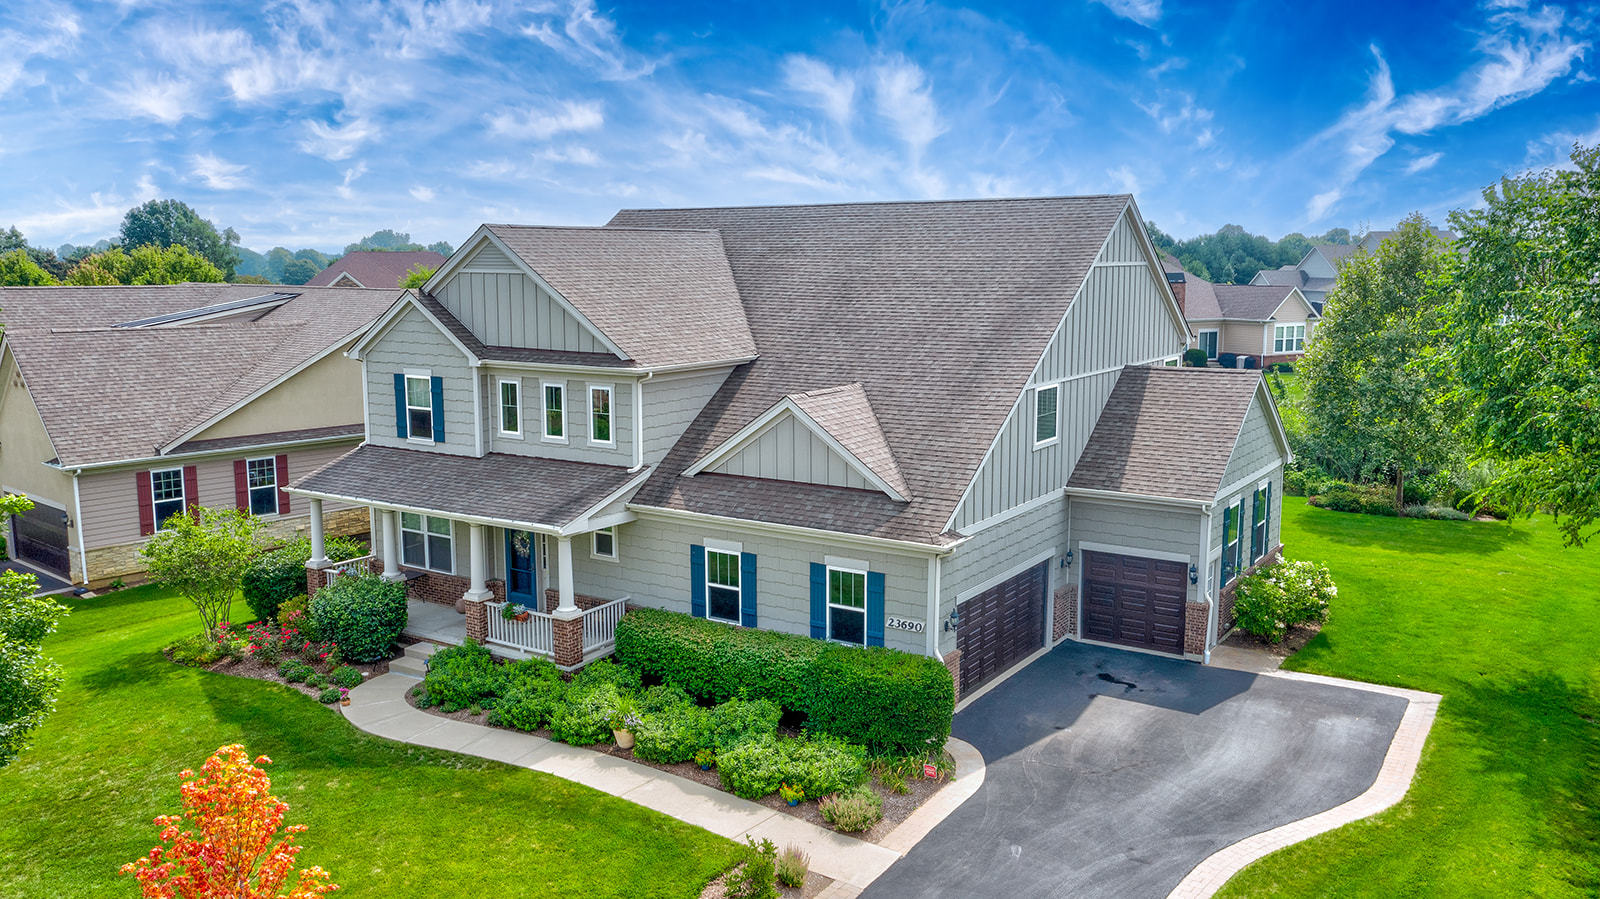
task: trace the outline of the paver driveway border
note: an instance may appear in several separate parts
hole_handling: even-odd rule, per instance
[[[1376,814],[1398,803],[1406,794],[1416,772],[1424,744],[1434,722],[1441,697],[1431,693],[1298,672],[1270,671],[1261,675],[1367,691],[1405,698],[1409,701],[1374,783],[1366,791],[1341,805],[1246,838],[1221,849],[1204,859],[1169,893],[1168,899],[1201,899],[1214,895],[1227,881],[1245,867],[1267,855],[1320,834]]]

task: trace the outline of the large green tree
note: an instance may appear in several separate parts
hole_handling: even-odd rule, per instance
[[[11,571],[0,571],[0,768],[9,763],[26,747],[32,731],[38,727],[53,708],[62,677],[59,667],[41,654],[40,645],[68,610],[49,597],[35,596],[38,586],[35,575]],[[26,512],[33,503],[23,496],[0,496],[0,517]]]
[[[1452,252],[1415,214],[1373,253],[1358,252],[1345,259],[1300,367],[1306,384],[1304,408],[1311,455],[1317,463],[1351,481],[1393,478],[1397,512],[1404,513],[1404,487],[1407,476],[1448,464],[1460,454],[1452,413],[1444,401],[1450,387],[1448,376],[1430,362],[1437,348],[1439,320],[1446,297],[1440,287],[1452,263]]]
[[[219,282],[224,280],[224,273],[204,258],[179,245],[164,248],[146,245],[128,252],[119,247],[85,257],[70,273],[64,283],[83,286],[124,284],[129,285],[172,284],[190,282]]]
[[[227,276],[232,275],[239,261],[235,248],[239,241],[237,233],[230,228],[221,231],[183,202],[171,199],[149,201],[132,209],[126,214],[121,227],[121,244],[126,247],[156,246],[161,247],[181,246],[204,258]]]
[[[1445,351],[1457,379],[1475,449],[1481,456],[1501,463],[1501,476],[1489,487],[1488,495],[1515,510],[1547,509],[1556,513],[1570,545],[1594,536],[1600,519],[1600,147],[1574,146],[1571,170],[1549,170],[1505,179],[1484,191],[1482,208],[1458,211],[1449,218],[1460,239],[1461,261],[1453,275],[1454,299],[1447,312]]]
[[[1217,283],[1247,284],[1260,271],[1298,263],[1314,245],[1350,242],[1350,233],[1344,229],[1333,229],[1319,237],[1309,238],[1299,233],[1289,234],[1277,241],[1250,233],[1238,225],[1226,225],[1213,234],[1178,240],[1147,221],[1146,229],[1154,245],[1176,257],[1188,271]]]
[[[45,286],[57,284],[57,279],[37,263],[26,249],[14,249],[0,256],[0,286]]]

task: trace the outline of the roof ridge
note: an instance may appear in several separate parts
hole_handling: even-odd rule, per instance
[[[619,226],[601,225],[595,226],[581,225],[531,225],[508,223],[485,223],[481,226],[489,229],[506,228],[521,230],[529,230],[613,232],[627,232],[631,231],[694,234],[721,235],[720,229],[711,228],[678,228],[635,226]]]
[[[1023,203],[1068,200],[1084,200],[1134,198],[1132,193],[1107,194],[953,198],[941,199],[864,201],[802,204],[763,204],[735,206],[645,207],[625,207],[618,210],[618,214],[629,212],[649,213],[656,212],[720,211],[766,209],[795,209],[888,206],[922,206],[991,203]]]

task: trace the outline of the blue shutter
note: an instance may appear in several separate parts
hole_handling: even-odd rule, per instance
[[[431,379],[431,393],[433,428],[433,439],[437,444],[445,441],[443,388],[442,377],[434,376]]]
[[[691,615],[698,618],[706,618],[706,566],[705,547],[698,545],[691,545],[690,549],[691,585]]]
[[[394,396],[396,416],[396,431],[398,438],[405,439],[409,436],[408,431],[405,375],[398,372],[394,375]]]
[[[741,607],[740,622],[743,627],[757,627],[757,556],[751,553],[742,553],[740,582],[741,592]]]
[[[1265,496],[1263,505],[1265,526],[1262,533],[1262,552],[1266,554],[1272,547],[1270,536],[1270,523],[1272,516],[1272,484],[1270,480],[1265,487]]]
[[[866,633],[866,642],[868,646],[884,647],[885,625],[885,575],[880,572],[868,572],[867,577]]]
[[[1261,552],[1260,543],[1260,522],[1257,512],[1260,508],[1261,490],[1257,489],[1252,494],[1251,510],[1252,514],[1252,534],[1250,544],[1250,558],[1252,562],[1259,558]]]
[[[810,612],[811,636],[816,639],[826,639],[827,635],[826,572],[826,566],[822,563],[814,563],[810,564]]]

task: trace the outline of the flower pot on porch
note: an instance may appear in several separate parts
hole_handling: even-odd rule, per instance
[[[635,737],[629,730],[614,730],[613,733],[615,741],[619,748],[627,750],[632,749],[635,743]]]
[[[531,612],[524,610],[519,612],[514,616],[514,620],[521,622],[525,622],[531,619]]]
[[[454,606],[455,611],[459,614],[465,614],[467,610],[466,605],[466,601],[464,597],[458,598],[455,603]]]

